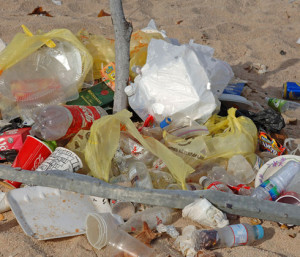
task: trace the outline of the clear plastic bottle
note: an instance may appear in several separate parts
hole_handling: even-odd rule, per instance
[[[265,98],[269,106],[273,109],[282,113],[284,113],[288,111],[293,110],[300,109],[300,103],[295,102],[291,101],[283,100],[284,99],[271,98],[267,97]]]
[[[30,132],[31,135],[50,141],[54,140],[63,139],[67,138],[75,134],[82,129],[89,129],[94,121],[107,114],[107,112],[102,108],[98,106],[71,106],[49,105],[39,111],[34,117],[34,124]]]
[[[152,189],[153,187],[152,181],[148,170],[146,166],[143,162],[134,160],[133,159],[128,161],[129,173],[128,172],[129,179],[130,179],[133,186],[136,187],[143,188]]]
[[[172,214],[173,210],[171,208],[156,206],[158,207],[149,208],[141,212],[139,212],[134,215],[126,222],[119,227],[121,228],[127,232],[140,231],[142,230],[143,226],[143,222],[147,223],[150,229],[154,229],[157,225],[162,224],[167,225],[171,223],[172,221]]]
[[[195,236],[195,250],[198,251],[202,249],[210,249],[230,247],[238,246],[243,245],[248,245],[259,239],[263,238],[264,234],[264,230],[261,225],[257,225],[253,226],[248,224],[241,223],[243,224],[230,225],[219,229],[211,230],[198,230],[194,231],[193,236]]]
[[[251,196],[262,200],[271,200],[275,201],[286,188],[290,183],[292,181],[296,174],[300,172],[300,162],[293,161],[289,161],[288,163],[281,168],[274,174],[271,177],[266,180],[256,188],[255,189]]]
[[[168,185],[176,182],[175,180],[170,173],[154,169],[156,170],[150,170],[150,174],[152,181],[153,187],[156,189],[166,189]]]
[[[205,176],[204,176],[200,178],[199,183],[201,185],[205,188],[204,189],[216,190],[229,193],[233,193],[227,186],[227,185],[219,181],[214,181]]]

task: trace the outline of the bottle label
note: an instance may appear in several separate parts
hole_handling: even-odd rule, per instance
[[[281,109],[286,102],[286,100],[279,99],[275,98],[270,98],[268,101],[268,105],[275,110],[281,112]]]
[[[92,126],[93,122],[101,117],[99,108],[98,107],[90,106],[63,106],[69,110],[72,116],[72,121],[66,134],[62,139],[65,139],[72,135],[77,133],[79,130],[84,129],[88,129]]]
[[[207,189],[216,190],[224,192],[228,192],[222,187],[224,186],[222,182],[217,181],[212,183],[207,187]]]
[[[233,233],[234,237],[234,241],[232,246],[246,245],[248,241],[248,232],[246,227],[242,224],[236,224],[238,225],[233,225],[229,226],[231,229]]]
[[[270,196],[270,200],[273,200],[274,201],[279,197],[280,193],[276,185],[271,182],[270,180],[267,180],[263,182],[260,186],[260,187],[265,188],[268,192]]]

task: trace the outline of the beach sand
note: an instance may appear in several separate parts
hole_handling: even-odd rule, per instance
[[[127,0],[122,2],[127,20],[132,22],[134,31],[146,27],[150,20],[154,19],[159,29],[165,30],[169,37],[176,38],[182,43],[188,43],[191,38],[197,43],[212,46],[215,50],[215,57],[229,63],[234,71],[235,76],[248,81],[251,92],[246,98],[259,102],[263,107],[267,106],[264,100],[265,96],[281,98],[282,84],[287,81],[300,81],[299,69],[300,65],[300,47],[296,42],[300,35],[300,1],[276,0],[230,0],[226,1],[216,0],[189,0],[185,1],[173,0],[154,0],[150,1],[142,0]],[[47,31],[58,28],[66,28],[75,33],[84,28],[92,33],[102,35],[109,38],[114,38],[113,26],[110,17],[97,18],[98,13],[102,9],[110,14],[109,1],[85,0],[79,1],[63,0],[61,6],[56,5],[50,0],[13,0],[9,1],[1,1],[0,10],[0,38],[8,44],[16,33],[22,31],[21,25],[25,24],[33,33],[38,30]],[[4,213],[4,220],[0,221],[0,257],[43,256],[111,256],[110,249],[97,250],[92,248],[84,235],[75,237],[43,241],[39,241],[25,235],[11,211]],[[227,249],[221,249],[213,251],[219,257],[251,256],[286,257],[300,256],[300,241],[299,226],[283,231],[276,222],[264,221],[262,225],[265,230],[265,237],[251,246],[244,246]],[[163,236],[152,244],[156,251],[156,256],[182,256],[182,254],[172,248],[173,240]],[[285,132],[290,137],[299,138],[299,125],[286,125]],[[38,5],[55,17],[35,16],[28,16]],[[249,72],[247,68],[255,63],[266,65],[268,68],[266,73],[260,74],[253,70]],[[173,224],[180,229],[189,224],[195,224],[187,219],[181,218]],[[240,222],[250,223],[250,218],[241,218]],[[4,186],[0,188],[5,191]]]

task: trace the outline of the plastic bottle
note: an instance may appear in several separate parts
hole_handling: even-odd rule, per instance
[[[34,118],[34,124],[30,132],[31,135],[47,140],[51,141],[52,140],[64,139],[76,134],[79,130],[84,129],[89,129],[93,123],[93,121],[98,119],[102,116],[107,115],[105,110],[98,106],[67,106],[51,105],[47,106],[37,113]]]
[[[132,185],[135,187],[143,188],[152,189],[153,187],[152,181],[148,170],[145,164],[142,162],[134,160],[130,160],[129,163],[128,168],[129,166],[129,171],[128,175],[130,180],[131,180]]]
[[[139,212],[134,215],[126,222],[119,227],[121,228],[127,232],[140,231],[142,230],[143,226],[143,222],[147,223],[150,229],[154,229],[157,225],[162,224],[169,225],[172,221],[172,212],[173,212],[171,208],[156,206],[158,207],[149,208],[141,212]]]
[[[264,234],[264,230],[261,225],[257,225],[253,226],[248,224],[241,223],[243,224],[230,225],[219,229],[211,230],[198,230],[194,231],[193,235],[194,235],[196,239],[195,246],[195,250],[198,251],[202,249],[210,249],[230,247],[238,246],[243,245],[248,245],[259,239],[263,238]]]
[[[227,186],[227,185],[219,181],[214,181],[205,176],[204,176],[200,178],[199,183],[201,185],[205,188],[204,189],[216,190],[229,193],[233,193]]]
[[[262,200],[271,200],[275,201],[279,196],[286,188],[290,183],[292,181],[296,174],[300,172],[300,162],[293,161],[289,161],[288,163],[281,168],[274,174],[255,189],[251,196]]]
[[[265,98],[268,103],[269,106],[273,109],[282,113],[284,113],[290,110],[295,110],[300,108],[300,103],[275,98],[271,98],[267,97]]]
[[[151,169],[150,174],[152,181],[153,187],[156,189],[166,189],[168,185],[176,182],[175,180],[170,173],[158,170],[152,170]]]

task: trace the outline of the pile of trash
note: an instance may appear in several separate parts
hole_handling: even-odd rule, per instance
[[[214,51],[211,47],[197,44],[192,41],[182,45],[175,39],[168,38],[165,31],[158,31],[153,20],[146,28],[133,33],[130,46],[130,83],[125,89],[131,109],[112,114],[115,86],[115,59],[114,42],[99,35],[92,35],[83,29],[76,35],[66,29],[56,29],[44,34],[33,34],[23,25],[24,33],[18,33],[9,44],[0,48],[0,106],[2,117],[0,124],[0,149],[1,171],[8,167],[18,175],[12,181],[1,176],[1,185],[11,189],[5,193],[0,191],[0,213],[12,210],[21,227],[27,235],[39,240],[47,240],[85,234],[91,245],[99,250],[110,244],[115,249],[114,257],[122,251],[129,256],[156,256],[150,242],[163,234],[173,239],[174,247],[185,256],[196,256],[199,251],[250,244],[265,237],[262,225],[232,224],[241,213],[234,205],[220,206],[218,199],[227,199],[242,205],[246,214],[249,207],[249,217],[263,217],[265,211],[258,206],[265,205],[271,206],[267,218],[276,221],[284,220],[285,213],[272,213],[272,206],[300,206],[300,138],[290,138],[282,132],[288,116],[296,123],[300,112],[300,86],[293,82],[284,83],[282,99],[266,98],[267,109],[244,97],[250,89],[245,81],[236,79],[229,64],[213,57]],[[183,216],[197,223],[199,227],[191,225],[179,231],[172,225],[181,207]],[[73,184],[79,180],[91,191],[89,196]],[[27,170],[36,178],[25,184],[22,176]],[[41,185],[53,185],[62,177],[67,182],[56,187],[46,187]],[[252,202],[257,206],[257,210],[250,210]],[[198,193],[208,196],[196,199]],[[293,219],[295,225],[300,225],[300,220]]]

